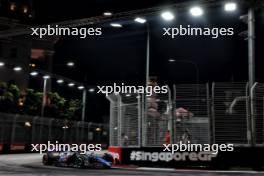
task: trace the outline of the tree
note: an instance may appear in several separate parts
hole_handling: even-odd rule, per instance
[[[36,92],[32,89],[27,89],[26,93],[26,97],[25,98],[23,112],[24,114],[33,115],[35,116],[40,114],[41,107],[42,103],[42,98],[43,94],[39,92]]]
[[[36,116],[40,115],[42,105],[43,93],[41,92],[37,92],[32,89],[27,89],[26,94],[22,96],[18,87],[14,84],[8,84],[4,82],[0,82],[0,112],[13,113],[19,113],[23,114]],[[57,93],[48,92],[47,97],[47,103],[45,107],[45,116],[47,117],[58,118],[68,120],[78,120],[81,116],[82,104],[80,100],[76,99],[72,99],[67,101]],[[22,102],[22,105],[19,106],[19,102]]]
[[[74,120],[79,120],[79,119],[81,116],[82,104],[80,100],[76,99],[72,99],[66,103],[65,106],[65,114],[64,118]]]
[[[9,85],[3,82],[0,82],[0,111],[10,113],[18,113],[18,104],[20,95],[20,91],[18,87],[17,86],[13,84],[9,84]]]
[[[47,96],[49,101],[48,102],[45,108],[46,116],[56,118],[61,118],[63,117],[63,113],[65,112],[63,112],[65,105],[65,99],[59,95],[59,94],[55,92],[56,93],[49,92]]]

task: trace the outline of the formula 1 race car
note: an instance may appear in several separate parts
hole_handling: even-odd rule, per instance
[[[43,155],[42,162],[45,165],[54,165],[60,167],[68,167],[85,168],[104,169],[111,168],[114,159],[113,158],[111,154],[106,153],[99,155],[101,154],[96,154],[92,152],[88,152],[84,154],[81,154],[77,152],[47,152],[47,153]]]

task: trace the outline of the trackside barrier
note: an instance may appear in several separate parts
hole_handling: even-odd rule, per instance
[[[25,144],[11,144],[10,147],[10,151],[24,151],[25,149]]]
[[[38,144],[47,143],[47,141],[53,142],[64,143],[73,144],[71,143],[80,144],[82,143],[87,144],[95,144],[97,143],[102,144],[102,148],[108,146],[109,134],[109,129],[108,124],[91,123],[85,122],[64,120],[58,119],[47,118],[27,116],[23,115],[19,115],[0,113],[0,152],[19,151],[30,151],[30,144]]]

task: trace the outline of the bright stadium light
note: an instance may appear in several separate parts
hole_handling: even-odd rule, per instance
[[[236,10],[237,8],[237,4],[233,2],[229,2],[225,4],[224,7],[225,11],[230,12],[232,12]]]
[[[96,90],[94,88],[90,88],[89,91],[90,92],[94,92]]]
[[[83,90],[84,88],[84,86],[78,86],[79,91],[80,90]]]
[[[31,127],[31,123],[28,121],[27,120],[24,124],[25,127]]]
[[[111,26],[117,28],[123,27],[122,26],[122,25],[118,23],[110,23]]]
[[[32,76],[37,76],[38,74],[38,72],[34,71],[33,71],[29,74]]]
[[[70,87],[72,87],[76,84],[72,83],[69,83],[68,86]]]
[[[104,12],[103,15],[106,16],[111,16],[114,15],[110,12]]]
[[[43,79],[49,79],[51,77],[49,75],[45,75],[44,74]]]
[[[4,62],[0,62],[0,67],[2,67],[6,64]]]
[[[135,21],[142,24],[146,22],[147,20],[143,18],[138,17],[133,20]]]
[[[67,129],[70,128],[66,125],[65,125],[61,128],[63,129]]]
[[[170,21],[174,19],[174,17],[173,13],[172,13],[168,11],[164,12],[161,14],[161,16],[162,18],[167,21]]]
[[[203,13],[204,13],[202,8],[198,6],[194,6],[196,7],[192,7],[190,10],[191,15],[195,17],[198,17],[203,15]]]
[[[59,79],[56,81],[58,84],[61,84],[65,81],[63,79]]]
[[[99,132],[101,131],[101,128],[99,127],[95,129],[98,133]]]
[[[23,69],[21,67],[17,66],[12,69],[15,71],[21,71]]]
[[[71,61],[67,63],[68,68],[69,67],[73,67],[75,64],[75,63]]]

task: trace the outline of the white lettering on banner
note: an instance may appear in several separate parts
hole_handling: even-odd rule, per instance
[[[181,152],[183,153],[178,152],[174,153],[166,152],[152,152],[136,151],[132,151],[130,155],[130,160],[133,161],[150,161],[154,162],[163,161],[168,162],[173,160],[178,161],[184,161],[188,160],[193,161],[211,161],[212,159],[213,158],[217,156],[217,154],[213,154],[213,152]]]

